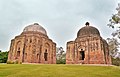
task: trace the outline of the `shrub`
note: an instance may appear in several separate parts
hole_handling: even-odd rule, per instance
[[[7,64],[14,64],[14,62],[12,61],[7,61]]]
[[[59,59],[61,60],[57,60],[56,63],[59,64],[66,64],[66,59]]]
[[[14,64],[18,64],[20,62],[16,61],[15,60]]]
[[[112,64],[118,66],[120,66],[120,58],[115,58],[117,59],[112,58]]]
[[[19,62],[19,64],[22,64],[22,62]]]
[[[16,62],[11,61],[7,61],[7,64],[22,64],[22,62],[14,61]]]

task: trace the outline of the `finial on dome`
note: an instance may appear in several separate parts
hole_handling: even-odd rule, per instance
[[[84,25],[89,26],[89,22],[85,22],[87,23]]]
[[[34,25],[40,25],[38,23],[34,23]]]

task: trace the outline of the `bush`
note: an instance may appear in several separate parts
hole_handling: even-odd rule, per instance
[[[16,62],[11,61],[7,61],[7,64],[22,64],[22,62],[14,61]]]
[[[22,62],[19,62],[19,64],[22,64]]]
[[[14,64],[18,64],[20,62],[16,61],[15,60]]]
[[[66,59],[59,59],[61,60],[57,60],[56,63],[59,64],[66,64]]]
[[[112,58],[112,64],[118,66],[120,66],[120,58],[115,58],[117,59]]]
[[[7,64],[14,64],[14,62],[12,61],[7,61]]]

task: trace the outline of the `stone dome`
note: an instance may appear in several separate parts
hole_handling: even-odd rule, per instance
[[[43,34],[47,35],[47,33],[45,29],[40,25],[37,23],[33,23],[35,24],[29,25],[28,26],[24,28],[23,32],[39,32]]]
[[[89,26],[89,23],[87,21],[85,25],[87,26],[81,28],[78,32],[77,35],[77,37],[86,36],[95,35],[100,36],[100,33],[98,29],[92,26]]]

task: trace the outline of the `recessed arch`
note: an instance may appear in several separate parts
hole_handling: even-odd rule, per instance
[[[18,41],[16,47],[16,58],[18,59],[20,57],[21,49],[21,41]]]
[[[47,48],[44,53],[44,57],[45,61],[48,61],[48,57]]]

